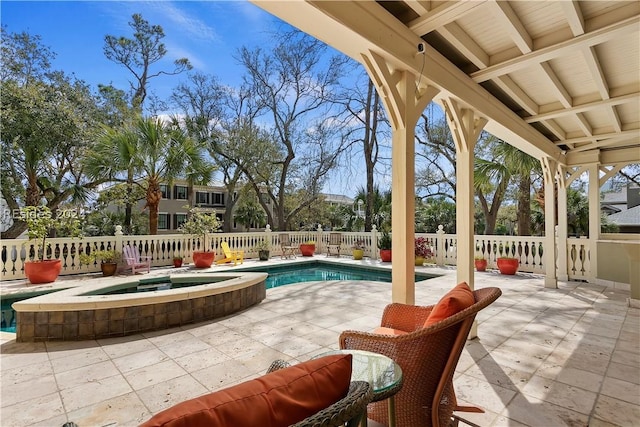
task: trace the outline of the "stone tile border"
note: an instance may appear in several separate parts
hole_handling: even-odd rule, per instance
[[[16,341],[21,342],[68,340],[86,340],[130,335],[149,331],[165,329],[226,316],[259,303],[266,297],[265,280],[267,273],[204,274],[169,276],[171,280],[187,281],[191,279],[200,281],[207,277],[222,281],[189,287],[132,294],[94,295],[98,292],[136,285],[140,281],[124,278],[115,283],[85,286],[64,290],[13,303],[13,307],[17,314]],[[142,280],[150,276],[140,276]]]

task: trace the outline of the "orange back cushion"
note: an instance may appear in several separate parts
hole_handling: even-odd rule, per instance
[[[455,287],[443,296],[435,306],[424,323],[424,327],[445,319],[450,316],[455,314],[462,310],[471,306],[475,301],[475,299],[472,291],[465,281]]]
[[[374,334],[385,335],[404,335],[408,334],[408,332],[396,329],[384,327],[376,327],[373,332]]]
[[[257,426],[270,427],[288,426],[304,419],[327,407],[346,396],[350,384],[352,355],[329,355],[270,373],[258,378],[206,395],[180,403],[155,415],[141,427],[163,426],[172,427],[213,426],[253,427]]]

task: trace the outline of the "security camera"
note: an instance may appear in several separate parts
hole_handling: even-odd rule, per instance
[[[422,54],[424,54],[425,50],[425,44],[421,42],[422,43],[418,43],[417,48],[417,53]]]

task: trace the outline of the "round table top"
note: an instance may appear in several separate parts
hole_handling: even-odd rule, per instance
[[[402,384],[403,375],[401,367],[390,358],[381,354],[359,350],[336,350],[319,355],[314,358],[335,354],[352,354],[352,370],[351,381],[365,381],[369,383],[373,389],[374,395],[373,401],[382,400],[398,392]]]

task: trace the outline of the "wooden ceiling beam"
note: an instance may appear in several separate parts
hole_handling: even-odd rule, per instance
[[[479,1],[446,1],[417,18],[409,22],[407,25],[409,29],[420,37],[456,20],[470,12],[477,7],[482,6],[485,0]]]
[[[482,82],[496,78],[500,76],[530,67],[533,65],[543,63],[559,57],[569,55],[577,49],[594,46],[618,38],[637,32],[640,21],[640,16],[634,15],[618,22],[614,23],[577,37],[543,48],[534,51],[490,66],[485,69],[472,73],[471,76],[475,82]]]
[[[574,36],[578,36],[585,33],[585,24],[583,15],[580,7],[579,2],[574,0],[575,1],[562,1],[560,4],[563,10],[568,23],[571,30]]]
[[[638,93],[631,93],[615,97],[604,100],[596,101],[570,107],[565,109],[555,110],[525,118],[526,123],[531,123],[548,119],[585,112],[605,107],[610,107],[627,103],[638,102]]]
[[[490,59],[488,54],[456,23],[452,22],[438,29],[438,33],[445,37],[449,43],[450,43],[477,67],[481,69],[488,67],[490,63]]]
[[[533,41],[526,29],[516,14],[507,1],[494,1],[490,2],[492,14],[506,31],[522,53],[530,53],[533,49]]]

